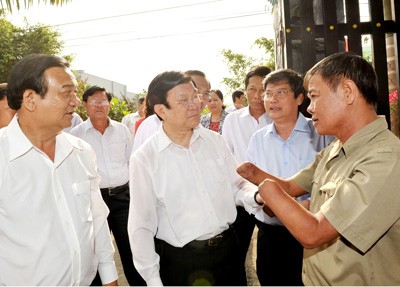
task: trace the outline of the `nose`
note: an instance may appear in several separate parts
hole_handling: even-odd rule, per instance
[[[262,99],[263,97],[264,91],[265,93],[264,89],[259,89],[261,90],[257,90],[256,95],[257,97]]]
[[[311,116],[314,112],[314,110],[315,106],[313,101],[310,101],[310,103],[307,109],[307,112],[311,114]]]
[[[70,103],[72,103],[72,106],[77,107],[75,106],[79,106],[81,105],[81,101],[76,95],[72,95],[74,96],[71,96]]]

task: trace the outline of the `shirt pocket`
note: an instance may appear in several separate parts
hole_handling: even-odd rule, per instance
[[[77,208],[80,215],[83,221],[89,221],[89,222],[93,221],[93,218],[91,210],[91,184],[90,180],[82,182],[74,183],[73,183],[72,187],[77,205]]]
[[[337,184],[338,183],[329,181],[320,187],[319,192],[320,195],[323,196],[330,198],[331,197],[335,194],[337,188]]]
[[[207,160],[205,161],[206,165],[206,178],[220,184],[222,184],[226,182],[226,178],[224,170],[226,168],[224,160],[220,158],[218,158],[214,160]]]

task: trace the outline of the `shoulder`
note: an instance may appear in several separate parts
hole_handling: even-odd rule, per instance
[[[87,124],[87,121],[84,121],[72,128],[69,132],[71,135],[78,136],[85,132]]]
[[[64,131],[62,136],[66,138],[66,139],[75,149],[78,153],[80,153],[84,154],[88,152],[92,153],[93,152],[94,154],[94,151],[91,145],[87,142],[81,138],[76,136],[72,134]]]

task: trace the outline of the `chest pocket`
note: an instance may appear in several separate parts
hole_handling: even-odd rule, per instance
[[[335,193],[337,188],[337,183],[331,181],[324,184],[324,185],[320,187],[319,192],[320,195],[323,196],[331,198]]]
[[[72,186],[75,198],[76,206],[81,217],[84,222],[93,220],[91,209],[91,197],[90,180],[82,182],[76,183],[75,184],[74,182]]]

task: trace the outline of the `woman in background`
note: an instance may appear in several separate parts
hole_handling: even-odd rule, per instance
[[[225,118],[228,113],[224,109],[226,108],[223,104],[223,93],[219,90],[211,90],[210,95],[210,99],[207,105],[211,113],[206,114],[201,117],[201,123],[204,127],[219,133],[222,134],[222,130],[223,124]]]

